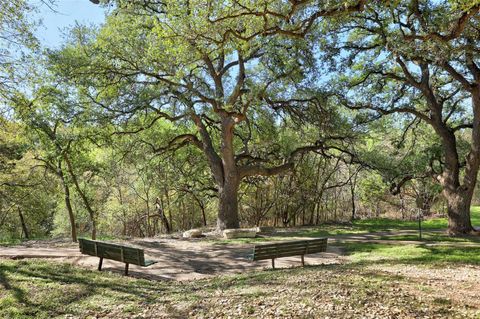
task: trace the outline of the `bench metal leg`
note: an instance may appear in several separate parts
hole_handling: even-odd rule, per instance
[[[276,259],[272,258],[272,268],[275,269],[275,260]]]
[[[125,276],[128,276],[129,264],[130,263],[126,263],[125,268]]]
[[[103,262],[103,257],[100,257],[100,259],[98,267],[98,271],[101,271],[102,266]]]
[[[302,266],[305,266],[304,259],[304,255],[301,255],[301,258]]]

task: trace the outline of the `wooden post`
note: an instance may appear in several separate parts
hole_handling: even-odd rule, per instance
[[[272,268],[275,269],[275,264],[274,260],[276,259],[272,258]]]
[[[98,267],[98,271],[101,271],[102,266],[103,262],[103,257],[100,257],[99,266]]]
[[[128,276],[129,264],[130,263],[126,263],[125,266],[125,276]]]
[[[302,266],[305,266],[304,259],[304,255],[301,255],[301,258]]]

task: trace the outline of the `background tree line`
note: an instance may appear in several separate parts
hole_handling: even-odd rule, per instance
[[[97,29],[76,25],[61,49],[41,49],[31,32],[35,24],[26,14],[36,9],[25,3],[2,9],[0,22],[15,32],[4,33],[2,46],[20,45],[26,53],[1,55],[2,101],[0,148],[0,234],[4,239],[68,234],[75,240],[79,234],[110,236],[149,236],[201,226],[215,226],[219,229],[259,225],[286,226],[311,225],[370,217],[414,218],[418,212],[447,214],[450,234],[472,233],[469,208],[476,195],[478,170],[480,162],[480,88],[478,24],[480,5],[474,1],[401,1],[397,2],[333,1],[321,5],[313,1],[234,1],[221,2],[213,1],[107,1],[100,4],[110,8],[104,25]]]

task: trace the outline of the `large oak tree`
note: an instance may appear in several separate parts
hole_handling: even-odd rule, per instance
[[[238,208],[238,191],[240,182],[246,177],[259,175],[268,176],[288,171],[293,167],[293,159],[297,154],[319,148],[318,144],[305,143],[282,158],[272,161],[260,152],[252,152],[251,130],[261,111],[268,109],[271,116],[275,116],[274,111],[297,104],[318,104],[317,99],[305,98],[298,89],[306,82],[304,73],[312,59],[309,48],[298,36],[307,32],[317,18],[361,9],[363,2],[351,4],[314,5],[308,1],[260,1],[252,2],[185,1],[141,2],[119,1],[103,27],[96,34],[81,28],[76,30],[77,41],[54,56],[61,71],[67,80],[73,80],[100,110],[113,116],[116,124],[123,124],[121,133],[136,132],[153,126],[160,118],[188,128],[188,123],[193,123],[194,131],[187,129],[186,133],[174,137],[167,145],[152,145],[152,150],[157,153],[191,144],[202,151],[206,158],[218,190],[219,205],[217,227],[221,229],[239,227]],[[124,126],[146,113],[154,115],[153,120],[135,129]],[[277,33],[292,37],[274,37]]]
[[[443,186],[443,193],[448,205],[449,233],[454,234],[467,234],[474,231],[470,219],[470,206],[477,179],[480,162],[480,73],[479,58],[480,48],[479,15],[480,5],[476,3],[465,3],[461,7],[457,2],[443,1],[422,1],[412,0],[393,4],[373,3],[366,5],[364,12],[357,14],[351,19],[327,26],[322,31],[329,29],[331,41],[326,45],[330,51],[324,57],[340,67],[343,77],[342,86],[335,93],[341,102],[351,109],[364,110],[382,116],[391,115],[408,117],[428,124],[435,132],[443,152],[442,158],[433,160],[427,171]],[[459,142],[459,134],[466,132],[470,135],[468,150],[464,151]]]

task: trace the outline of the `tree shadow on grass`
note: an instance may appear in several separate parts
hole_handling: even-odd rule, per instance
[[[9,280],[8,277],[8,272],[11,272],[16,270],[11,268],[13,267],[7,267],[0,263],[0,283],[1,285],[6,291],[11,293],[14,299],[20,303],[24,304],[28,304],[28,302],[25,296],[25,292],[21,289],[17,287],[11,285]]]
[[[110,275],[106,276],[100,273],[92,273],[91,271],[79,269],[67,264],[55,264],[37,260],[15,262],[0,262],[0,284],[7,291],[11,292],[19,311],[23,311],[25,315],[34,315],[39,312],[49,316],[58,316],[66,313],[66,309],[70,304],[87,299],[91,296],[99,296],[106,295],[122,302],[127,301],[152,303],[158,300],[158,296],[162,294],[168,289],[170,293],[181,293],[181,286],[169,287],[157,282],[153,284],[143,280],[134,280]],[[2,313],[0,310],[0,318]]]

